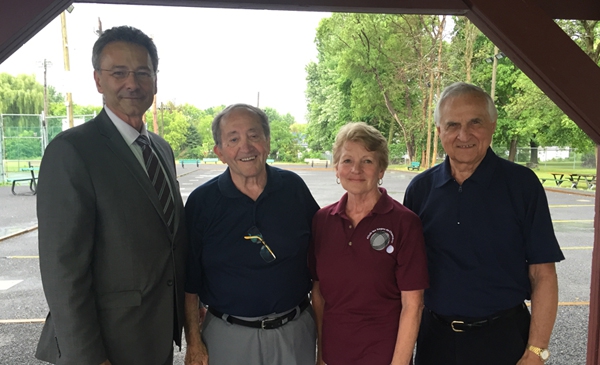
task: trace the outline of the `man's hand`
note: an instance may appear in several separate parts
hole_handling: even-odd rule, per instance
[[[102,363],[99,365],[111,365],[110,361],[108,359],[106,360]]]
[[[543,363],[540,357],[531,351],[526,349],[524,354],[521,359],[520,359],[516,365],[542,365]]]
[[[199,324],[202,324],[206,316],[207,308],[201,305],[198,310],[199,320]]]
[[[191,346],[189,343],[186,352],[184,363],[186,365],[208,365],[208,354],[205,344],[201,342]]]
[[[184,326],[187,346],[184,364],[187,365],[208,365],[208,354],[207,349],[201,338],[200,332],[201,325],[207,310],[202,306],[200,306],[199,298],[195,293],[185,293],[185,322]]]

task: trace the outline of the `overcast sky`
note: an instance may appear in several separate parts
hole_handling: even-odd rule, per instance
[[[314,43],[315,31],[321,18],[331,15],[326,13],[215,9],[91,4],[75,4],[73,12],[67,15],[67,22],[71,75],[67,77],[64,70],[60,16],[0,65],[0,73],[5,72],[15,75],[22,73],[35,74],[38,81],[43,84],[43,70],[42,63],[45,58],[53,64],[48,69],[47,81],[63,94],[69,90],[73,93],[73,102],[82,105],[100,105],[101,97],[94,86],[91,53],[100,16],[104,30],[114,26],[127,25],[139,28],[154,39],[159,52],[158,102],[173,101],[178,104],[188,103],[203,109],[213,106],[242,102],[255,105],[260,91],[260,107],[274,107],[280,114],[290,113],[300,122],[305,122],[306,106],[305,96],[306,82],[305,67],[317,54]]]

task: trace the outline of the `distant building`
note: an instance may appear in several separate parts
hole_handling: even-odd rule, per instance
[[[571,147],[561,147],[551,146],[549,147],[538,147],[538,160],[541,162],[547,161],[555,159],[570,159]]]

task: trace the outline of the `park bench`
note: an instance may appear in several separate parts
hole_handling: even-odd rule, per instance
[[[202,161],[205,164],[210,163],[208,162],[217,164],[219,161],[219,159],[217,158],[203,158]]]
[[[408,170],[413,170],[418,171],[420,168],[420,162],[410,162],[412,163],[408,166],[407,167]]]
[[[200,161],[199,159],[181,159],[180,161],[182,168],[185,168],[185,164],[196,164],[197,167],[199,167]]]
[[[311,167],[314,167],[315,164],[320,165],[325,165],[326,168],[328,168],[329,162],[329,160],[307,158],[307,159],[303,160],[307,163],[311,165]]]
[[[12,186],[11,191],[13,195],[35,195],[37,192],[37,182],[38,176],[36,176],[36,172],[39,171],[40,161],[33,161],[35,162],[28,161],[28,167],[23,167],[18,170],[21,172],[26,172],[30,174],[30,175],[12,178],[8,178],[6,182],[12,182]],[[16,184],[21,182],[29,182],[29,186],[30,192],[24,193],[16,193],[15,188]]]

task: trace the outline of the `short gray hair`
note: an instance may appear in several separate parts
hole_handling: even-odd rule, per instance
[[[497,110],[492,99],[487,92],[486,92],[481,88],[475,85],[463,82],[456,82],[446,87],[442,92],[435,108],[434,113],[434,117],[435,125],[440,127],[441,109],[446,100],[451,98],[469,94],[478,96],[486,101],[488,113],[490,118],[493,122],[497,121]]]
[[[212,126],[212,132],[214,141],[217,146],[221,146],[221,128],[220,124],[222,119],[228,114],[232,111],[236,109],[246,109],[251,112],[255,113],[259,118],[265,136],[268,140],[270,137],[270,129],[268,117],[265,112],[258,108],[251,105],[241,103],[237,103],[228,106],[222,111],[213,119]]]

